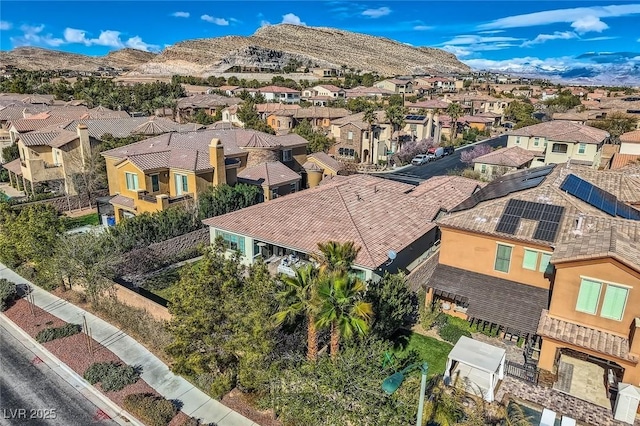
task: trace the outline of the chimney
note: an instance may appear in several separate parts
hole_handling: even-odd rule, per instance
[[[83,165],[88,158],[91,154],[90,138],[89,137],[88,129],[86,125],[81,123],[77,127],[77,134],[79,138],[80,142],[80,152]]]
[[[222,142],[217,138],[213,138],[210,143],[209,147],[210,163],[214,167],[213,180],[213,185],[220,185],[226,183],[226,172],[225,165],[224,148]]]

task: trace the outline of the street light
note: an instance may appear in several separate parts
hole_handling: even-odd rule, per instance
[[[416,425],[421,426],[423,414],[425,393],[426,393],[426,383],[428,368],[428,362],[423,362],[422,364],[418,363],[412,364],[400,371],[393,374],[385,379],[382,384],[382,388],[384,392],[390,395],[394,393],[401,385],[404,380],[405,375],[419,368],[422,374],[420,395]]]

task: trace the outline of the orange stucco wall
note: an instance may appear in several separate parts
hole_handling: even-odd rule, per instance
[[[629,336],[630,327],[635,318],[640,316],[640,274],[611,258],[595,261],[575,262],[557,265],[556,274],[550,308],[551,315],[594,328],[603,330],[626,337]],[[628,293],[628,297],[622,320],[618,321],[600,317],[600,311],[604,299],[605,285],[601,290],[597,311],[595,315],[579,312],[575,310],[582,277],[593,279],[609,283],[631,287]]]
[[[545,277],[543,272],[529,270],[522,267],[525,248],[547,252],[553,251],[548,247],[504,239],[498,239],[493,236],[487,236],[441,227],[441,246],[439,258],[439,263],[462,269],[538,287],[548,289],[550,285],[549,279]],[[494,269],[497,247],[499,243],[513,246],[509,272],[503,273]]]

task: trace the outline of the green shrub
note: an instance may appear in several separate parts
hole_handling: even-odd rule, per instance
[[[35,338],[39,343],[44,343],[58,339],[74,335],[81,331],[81,326],[77,324],[65,324],[65,326],[48,328],[40,331]]]
[[[172,402],[158,396],[148,393],[137,393],[125,396],[123,403],[125,409],[149,426],[167,426],[171,420],[177,413],[177,409]]]
[[[442,339],[453,344],[456,344],[460,337],[463,336],[471,337],[471,333],[467,330],[452,324],[447,324],[439,329],[438,333]]]
[[[0,312],[5,311],[9,306],[16,296],[16,284],[5,279],[0,279]]]
[[[85,372],[83,376],[89,383],[94,384],[100,382],[101,388],[105,391],[118,391],[129,385],[137,382],[140,376],[140,370],[134,367],[113,362],[99,362],[91,365]]]
[[[463,330],[467,330],[467,331],[471,332],[471,327],[470,323],[466,320],[458,317],[450,316],[449,320],[448,320],[447,324],[456,326],[457,327]]]
[[[450,315],[442,312],[438,314],[433,322],[433,327],[441,328],[447,325],[451,317]]]

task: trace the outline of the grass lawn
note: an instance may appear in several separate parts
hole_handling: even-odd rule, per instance
[[[95,226],[99,225],[100,223],[99,217],[97,213],[93,213],[86,215],[72,218],[67,216],[64,220],[65,229],[69,230],[88,225]]]
[[[161,273],[149,278],[143,283],[142,287],[151,292],[163,298],[168,301],[171,301],[173,293],[177,288],[180,278],[180,272],[182,269],[198,263],[198,261],[181,266],[177,268],[169,269],[165,270]]]
[[[443,373],[446,367],[447,357],[453,346],[446,342],[440,341],[434,338],[421,335],[416,333],[411,332],[408,334],[402,335],[397,339],[398,345],[394,351],[395,355],[400,358],[413,350],[419,354],[419,361],[426,361],[429,365],[428,375],[431,376]]]

